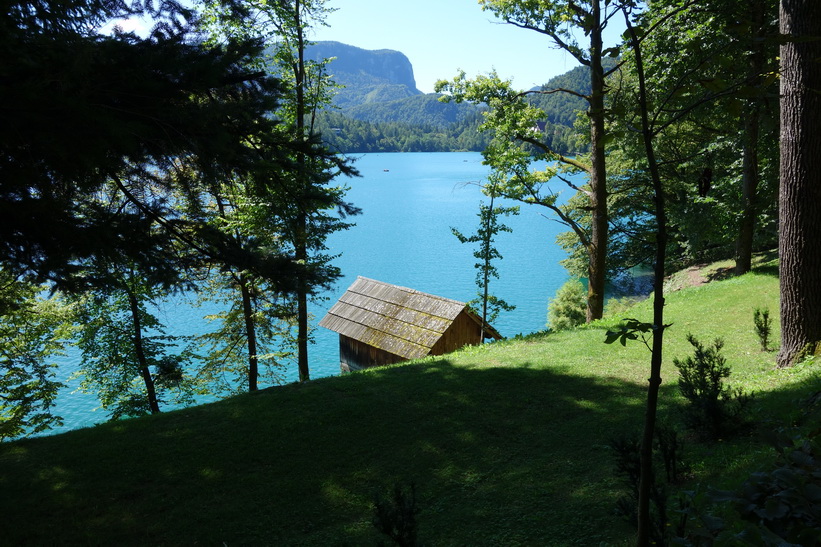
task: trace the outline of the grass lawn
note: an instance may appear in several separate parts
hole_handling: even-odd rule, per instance
[[[374,494],[387,492],[396,483],[416,483],[420,542],[426,545],[620,545],[631,540],[634,531],[612,511],[624,485],[614,474],[610,438],[641,429],[650,353],[641,343],[604,345],[605,331],[616,319],[607,319],[580,329],[470,348],[444,357],[265,390],[198,407],[45,437],[0,444],[0,543],[10,545],[75,544],[112,545],[376,545],[380,538],[371,523]],[[778,283],[770,264],[751,274],[672,292],[667,299],[664,378],[660,412],[674,422],[680,403],[672,359],[693,353],[684,336],[690,331],[705,342],[721,336],[726,341],[724,353],[733,369],[729,383],[756,393],[755,416],[761,431],[793,420],[797,399],[821,387],[819,372],[809,364],[786,370],[774,370],[774,352],[761,352],[751,323],[754,307],[768,307],[777,318]],[[759,439],[758,432],[708,445],[688,444],[692,481],[724,487],[737,485],[750,472],[770,462],[774,453]],[[644,302],[627,312],[632,317],[650,321],[650,302]]]

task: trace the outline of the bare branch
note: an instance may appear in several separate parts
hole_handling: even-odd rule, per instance
[[[574,158],[568,157],[561,154],[552,149],[542,142],[532,137],[524,135],[516,135],[517,139],[532,145],[538,148],[548,154],[555,156],[558,161],[566,165],[568,165],[590,174],[591,168]]]
[[[545,201],[533,187],[519,177],[521,185],[526,188],[530,195],[528,199],[518,199],[518,201],[544,206],[555,213],[558,216],[562,223],[571,228],[585,248],[590,248],[590,241],[584,229],[575,221],[564,212],[564,210],[555,204],[555,200],[551,201]],[[555,197],[555,194],[551,194],[551,197]]]
[[[534,31],[547,36],[551,38],[559,49],[562,49],[567,52],[577,60],[581,64],[585,66],[590,66],[590,61],[584,57],[580,50],[563,40],[556,32],[527,23],[520,23],[510,18],[506,18],[505,21],[509,24],[518,28]]]
[[[579,192],[583,193],[589,197],[592,196],[592,193],[583,189],[568,179],[561,175],[557,174],[556,177],[565,183],[570,188]]]
[[[549,95],[557,93],[566,93],[589,101],[589,96],[575,91],[564,88],[553,88],[555,89],[545,90],[542,89],[538,90],[530,90],[521,92],[514,96],[517,98],[526,97],[524,96],[534,94],[543,95]]]
[[[109,175],[126,198],[130,202],[146,215],[161,226],[173,237],[186,244],[191,248],[204,255],[213,258],[213,253],[209,252],[198,244],[191,238],[178,229],[166,218],[157,214],[134,195],[125,185],[118,175],[113,174]]]

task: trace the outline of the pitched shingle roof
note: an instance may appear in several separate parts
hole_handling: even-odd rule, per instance
[[[358,278],[320,321],[319,325],[369,345],[389,352],[405,359],[413,359],[426,356],[455,319],[466,307],[465,303],[362,277]]]

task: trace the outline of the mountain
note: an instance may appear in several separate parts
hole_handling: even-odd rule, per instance
[[[328,66],[330,75],[334,81],[342,86],[334,101],[337,106],[343,109],[364,104],[388,102],[423,94],[416,87],[412,65],[407,57],[401,52],[386,49],[376,50],[367,50],[338,42],[324,41],[311,45],[306,52],[306,57],[311,60],[334,59]]]
[[[532,102],[545,112],[546,120],[551,124],[573,128],[578,112],[584,112],[588,107],[588,103],[584,98],[568,93],[550,93],[532,96]],[[591,86],[589,68],[584,66],[578,66],[565,73],[555,76],[543,85],[532,89],[531,91],[549,91],[559,89],[565,89],[585,96],[591,93]],[[603,62],[603,67],[605,71],[615,68],[616,60],[607,57]]]
[[[555,125],[560,125],[573,128],[578,111],[585,111],[588,106],[586,100],[581,97],[567,93],[552,93],[532,96],[532,102],[544,111],[548,122]],[[583,94],[589,94],[591,90],[589,71],[588,67],[579,66],[563,74],[558,75],[550,79],[547,83],[532,90],[533,91],[547,91],[559,89],[564,89]]]
[[[491,134],[478,132],[484,107],[466,103],[441,103],[437,94],[424,94],[416,88],[412,64],[403,53],[389,49],[367,50],[338,42],[325,41],[312,44],[305,53],[309,60],[332,59],[327,69],[333,81],[341,87],[334,99],[335,110],[323,113],[318,122],[326,144],[341,152],[424,151],[481,151],[490,143]],[[587,145],[578,141],[573,125],[578,111],[586,109],[586,102],[577,96],[562,93],[533,96],[531,100],[545,111],[545,138],[548,145],[565,154],[581,152]],[[590,91],[587,67],[579,67],[548,81],[542,89],[564,88],[583,93]]]
[[[467,103],[444,103],[439,100],[440,95],[434,94],[423,94],[384,102],[371,102],[349,107],[343,110],[345,115],[358,120],[374,123],[403,123],[420,126],[427,126],[441,128],[466,119],[480,112],[483,108]]]
[[[368,50],[337,42],[326,41],[313,44],[305,53],[309,60],[332,59],[327,70],[333,81],[342,86],[333,100],[336,109],[322,113],[318,121],[323,138],[332,149],[349,153],[391,151],[432,151],[481,150],[488,144],[489,136],[478,133],[481,109],[475,105],[441,103],[437,94],[424,94],[416,88],[412,64],[403,53],[392,50]]]

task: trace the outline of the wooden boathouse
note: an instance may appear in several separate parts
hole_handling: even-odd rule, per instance
[[[340,366],[343,371],[353,371],[368,367],[392,364],[429,355],[441,355],[468,345],[479,344],[482,333],[482,320],[465,303],[362,277],[358,277],[318,324],[340,334]],[[501,339],[500,334],[485,322],[484,338]]]

